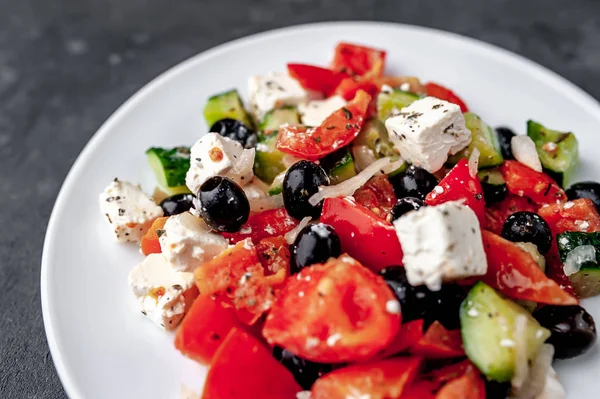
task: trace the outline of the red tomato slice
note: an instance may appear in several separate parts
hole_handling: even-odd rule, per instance
[[[382,278],[372,273],[347,255],[343,255],[338,259],[330,259],[327,263],[306,267],[294,277],[288,279],[268,317],[262,333],[270,344],[281,346],[306,359],[323,363],[334,363],[368,359],[390,344],[399,329],[401,314],[389,311],[389,302],[396,301],[395,297]]]
[[[381,76],[385,67],[386,52],[382,50],[354,44],[341,42],[336,46],[332,65],[332,69],[336,71],[346,73],[355,76],[360,76],[367,75],[371,77]]]
[[[402,324],[396,336],[389,346],[385,348],[381,354],[376,357],[378,358],[386,358],[405,352],[416,344],[423,336],[423,326],[424,322],[421,318],[420,320],[415,320]]]
[[[436,399],[485,399],[486,397],[485,384],[479,373],[473,368],[466,372],[463,376],[453,380],[443,386],[441,390],[436,394]]]
[[[516,212],[523,211],[536,212],[538,207],[527,198],[517,196],[509,193],[506,198],[502,201],[486,208],[485,213],[486,219],[485,228],[497,234],[501,234],[504,223],[509,216]]]
[[[293,229],[299,222],[288,215],[284,208],[278,208],[265,211],[251,215],[246,223],[240,231],[233,233],[223,233],[223,236],[233,244],[244,240],[249,237],[255,245],[265,238],[283,235]]]
[[[506,160],[500,168],[502,175],[506,182],[507,188],[510,193],[523,197],[528,197],[534,202],[539,205],[567,202],[567,198],[566,194],[554,180],[544,173],[538,172],[516,161],[510,160]]]
[[[397,200],[394,190],[386,175],[378,175],[369,180],[366,184],[357,190],[354,194],[355,201],[359,204],[368,209],[384,220],[390,221],[391,219],[390,215],[392,207],[396,204]]]
[[[437,359],[458,357],[465,356],[464,350],[462,346],[461,330],[454,330],[450,331],[445,329],[441,323],[435,321],[427,330],[421,339],[411,348],[411,352],[429,359]]]
[[[471,370],[476,370],[475,366],[468,360],[464,360],[458,363],[448,365],[438,369],[433,370],[427,373],[424,377],[425,378],[433,383],[434,389],[436,391],[440,389],[444,385],[450,381],[463,376],[466,373]]]
[[[323,93],[328,98],[339,85],[342,80],[348,77],[348,75],[343,73],[337,72],[327,68],[304,64],[288,64],[287,67],[290,76],[298,81],[302,87],[306,89]]]
[[[282,365],[274,359],[270,352],[258,341],[247,333],[237,329],[233,329],[214,355],[212,364],[208,372],[202,399],[237,399],[247,397],[252,397],[264,399],[274,399],[295,398],[296,393],[302,391],[301,387],[296,383],[292,374]]]
[[[141,242],[141,250],[144,255],[148,255],[154,253],[161,253],[162,251],[160,246],[159,237],[156,231],[163,229],[168,217],[162,217],[155,220],[146,234],[142,237]]]
[[[400,398],[405,390],[416,376],[421,366],[422,359],[415,357],[402,357],[392,359],[355,365],[333,371],[318,379],[313,386],[311,392],[311,399],[336,399],[359,398],[379,399]]]
[[[377,217],[369,210],[357,204],[351,198],[328,198],[324,202],[321,221],[332,226],[340,238],[341,244],[343,250],[376,273],[386,267],[394,265],[401,265],[403,256],[400,244],[393,226]]]
[[[434,384],[429,381],[423,380],[418,380],[420,381],[413,382],[405,391],[401,397],[401,399],[435,399],[435,389]]]
[[[482,187],[478,178],[470,175],[467,159],[461,159],[440,182],[437,187],[426,196],[425,203],[430,206],[437,205],[450,201],[462,200],[465,205],[473,210],[477,216],[481,224],[485,224],[485,202]]]
[[[463,101],[463,100],[455,94],[449,89],[443,86],[439,85],[435,83],[430,82],[425,85],[427,91],[427,95],[438,98],[460,106],[462,113],[470,111]]]
[[[276,147],[281,151],[305,159],[316,160],[349,144],[358,134],[363,125],[368,109],[371,97],[368,93],[359,90],[353,100],[344,107],[336,111],[326,118],[320,127],[308,128],[303,126],[293,125],[284,126],[279,130]]]
[[[510,298],[533,301],[539,303],[561,305],[574,305],[578,303],[577,299],[560,288],[558,284],[549,278],[545,274],[539,267],[531,255],[523,250],[515,244],[491,232],[483,231],[482,237],[488,265],[488,272],[480,279],[487,284],[497,289]]]
[[[274,280],[278,280],[282,283],[289,276],[290,270],[290,259],[291,257],[288,244],[283,236],[262,239],[256,246],[257,255],[263,267],[266,276],[272,276]]]
[[[371,80],[358,77],[350,77],[342,80],[336,88],[334,92],[335,94],[340,96],[349,101],[354,98],[358,91],[362,90],[369,94],[374,99],[379,91],[379,86],[371,81]]]

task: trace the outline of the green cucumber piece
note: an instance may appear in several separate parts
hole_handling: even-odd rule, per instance
[[[344,147],[328,155],[320,160],[320,164],[326,172],[330,178],[332,185],[338,184],[356,175],[356,173],[353,159],[348,149]]]
[[[284,107],[272,110],[267,113],[262,120],[259,125],[259,130],[266,132],[277,130],[279,129],[281,125],[286,124],[295,125],[300,124],[300,115],[296,107],[290,106],[286,106]]]
[[[493,168],[489,169],[485,169],[478,171],[478,177],[481,182],[489,184],[495,186],[500,186],[506,184],[505,180],[502,174],[498,168]]]
[[[550,336],[550,332],[544,328],[523,308],[510,300],[503,297],[492,288],[482,282],[478,282],[470,291],[460,308],[461,331],[464,349],[468,357],[488,379],[503,382],[510,381],[514,374],[517,360],[515,349],[517,345],[525,349],[528,361],[534,361],[546,339]],[[517,317],[525,317],[525,332],[520,338],[515,335],[515,322]],[[515,341],[524,336],[526,342],[519,343]]]
[[[569,276],[568,277],[572,284],[575,291],[579,297],[585,298],[595,296],[600,294],[600,233],[596,232],[591,233],[579,232],[565,232],[557,235],[557,241],[559,253],[561,260],[564,264],[569,253],[579,246],[586,245],[592,245],[595,249],[595,261],[591,261],[583,262],[578,272]]]
[[[146,151],[148,162],[156,177],[159,187],[164,191],[172,195],[180,193],[189,193],[185,180],[187,171],[190,167],[190,149],[187,147],[177,147],[169,149],[153,147]]]
[[[398,157],[399,153],[394,148],[392,143],[390,142],[387,130],[383,122],[377,119],[369,119],[364,124],[359,134],[353,142],[354,145],[362,145],[366,146],[373,151],[374,155],[378,159],[386,157]]]
[[[244,107],[242,100],[236,89],[232,89],[232,90],[214,95],[209,98],[204,109],[204,116],[209,129],[216,121],[226,118],[236,119],[251,128],[253,125],[252,119]]]
[[[408,106],[420,98],[419,95],[411,92],[396,89],[391,92],[379,92],[377,99],[377,112],[379,120],[383,122],[387,119],[395,114],[399,113],[401,109]]]
[[[272,183],[276,176],[286,170],[283,160],[285,154],[276,148],[277,136],[277,132],[270,134],[259,134],[256,149],[254,167],[254,174],[263,181],[268,184]]]
[[[500,148],[497,132],[483,121],[480,117],[473,113],[467,111],[464,115],[466,126],[471,132],[472,136],[471,143],[464,149],[449,158],[448,162],[454,164],[458,163],[462,158],[469,158],[474,148],[479,149],[480,153],[478,168],[487,168],[501,165],[504,160]]]
[[[281,193],[282,191],[282,187],[284,178],[287,171],[283,171],[275,177],[269,188],[268,193],[271,196],[277,195]]]
[[[560,185],[564,187],[570,183],[577,167],[579,161],[578,142],[574,134],[570,132],[561,132],[549,129],[534,121],[530,120],[527,123],[527,134],[534,142],[542,165],[546,172]]]

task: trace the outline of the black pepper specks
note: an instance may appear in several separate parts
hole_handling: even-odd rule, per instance
[[[351,120],[353,116],[352,112],[345,107],[343,107],[342,110],[346,118],[346,119]]]
[[[125,213],[125,209],[119,208],[118,210],[118,214],[119,216],[123,216]]]

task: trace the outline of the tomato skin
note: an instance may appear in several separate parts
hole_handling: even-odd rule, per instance
[[[354,98],[357,92],[361,90],[371,95],[372,99],[375,98],[379,90],[379,87],[369,79],[365,79],[358,77],[349,77],[342,80],[335,89],[334,93],[342,97],[348,101]]]
[[[464,102],[464,101],[453,92],[449,89],[445,87],[435,83],[430,82],[425,85],[427,91],[427,95],[438,98],[445,101],[458,105],[463,113],[470,111]]]
[[[438,205],[450,201],[462,200],[465,205],[474,211],[481,224],[485,224],[485,202],[482,187],[478,178],[470,175],[467,159],[462,159],[457,163],[443,179],[439,182],[438,186],[426,196],[425,203],[431,206]],[[441,186],[440,192],[436,192],[436,188]]]
[[[256,245],[256,249],[259,260],[263,267],[266,276],[272,276],[274,280],[279,280],[281,284],[289,276],[290,270],[290,258],[291,258],[289,246],[283,236],[276,237],[271,237],[263,239]]]
[[[295,219],[288,215],[284,208],[278,208],[265,211],[251,215],[246,223],[240,231],[233,233],[223,233],[223,236],[232,244],[242,241],[247,238],[250,238],[254,244],[258,244],[264,238],[283,235],[293,229],[299,223]]]
[[[461,330],[446,330],[441,323],[435,321],[427,330],[426,332],[416,344],[411,347],[411,352],[429,359],[439,359],[465,356],[464,350],[462,346]]]
[[[336,111],[326,118],[320,126],[311,128],[297,125],[286,125],[279,129],[276,146],[278,150],[304,159],[317,160],[349,144],[358,134],[364,123],[368,110],[371,97],[366,91],[359,90],[353,100],[344,107]]]
[[[287,65],[288,72],[292,78],[296,79],[304,89],[320,92],[329,97],[339,85],[342,80],[348,77],[348,75],[344,73],[334,71],[330,69],[311,65],[291,63]]]
[[[546,275],[539,267],[531,255],[523,250],[515,244],[489,231],[482,231],[482,237],[487,259],[488,267],[487,274],[480,279],[485,283],[497,289],[509,298],[527,300],[539,303],[559,305],[574,305],[579,302],[576,298],[561,289],[557,283],[550,279]]]
[[[296,393],[302,391],[301,387],[297,384],[291,372],[273,358],[270,352],[258,341],[246,332],[234,328],[214,355],[212,364],[209,370],[201,399],[237,399],[249,396],[264,399],[272,399],[295,398]]]
[[[334,363],[355,361],[369,359],[391,343],[398,331],[401,320],[400,313],[391,313],[385,309],[388,301],[396,301],[395,296],[381,277],[374,274],[347,255],[343,255],[338,259],[331,258],[326,264],[319,264],[304,268],[296,275],[287,280],[268,316],[263,331],[264,336],[270,344],[280,346],[303,358],[319,363]]]
[[[500,168],[500,170],[506,182],[507,188],[510,193],[523,197],[528,197],[535,203],[539,205],[559,203],[567,202],[567,197],[565,193],[555,181],[547,175],[536,171],[516,161],[510,160],[506,160]]]
[[[484,225],[486,229],[500,235],[503,227],[503,226],[507,218],[514,213],[521,211],[536,212],[538,207],[527,198],[518,196],[513,194],[508,194],[506,198],[502,201],[486,208],[485,215],[486,220]]]
[[[420,319],[418,320],[412,320],[401,325],[399,330],[394,339],[383,351],[377,358],[387,358],[407,351],[415,345],[423,336],[423,328],[424,320]]]
[[[142,253],[146,256],[153,253],[160,253],[162,252],[157,231],[163,229],[166,222],[169,217],[160,217],[155,220],[146,234],[142,237],[140,245]]]
[[[468,359],[460,362],[448,365],[441,368],[430,371],[425,376],[426,379],[431,381],[434,385],[434,390],[437,391],[444,385],[448,382],[463,376],[466,373],[472,370],[476,370],[476,367]]]
[[[348,74],[354,76],[361,76],[365,75],[369,77],[377,77],[382,75],[385,65],[386,52],[385,51],[349,43],[340,42],[336,47],[332,64],[332,70]]]
[[[400,357],[391,359],[355,365],[332,371],[316,381],[311,390],[311,399],[340,399],[366,397],[374,399],[400,398],[416,376],[422,364],[422,359],[417,357]]]
[[[380,219],[370,211],[349,198],[328,198],[324,202],[321,221],[330,225],[334,228],[340,239],[343,250],[376,273],[388,266],[402,264],[403,253],[395,231],[391,224]]]
[[[429,381],[425,380],[420,380],[412,383],[405,391],[401,397],[401,399],[435,399],[435,394],[433,393],[435,390],[434,384]]]
[[[355,202],[368,209],[382,219],[389,221],[391,220],[390,213],[397,200],[393,187],[386,175],[379,175],[372,178],[363,186],[354,193]]]
[[[451,381],[442,387],[436,396],[436,399],[486,399],[485,383],[477,371],[473,368],[471,368],[462,376]]]

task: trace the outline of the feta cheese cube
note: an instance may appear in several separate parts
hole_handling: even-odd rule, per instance
[[[249,182],[253,176],[253,167],[254,163],[255,149],[244,149],[240,143],[234,140],[222,136],[217,133],[208,133],[202,137],[191,147],[190,156],[190,168],[186,175],[186,184],[192,193],[197,193],[201,185],[209,178],[217,175],[230,178],[238,184],[242,186]]]
[[[317,93],[305,90],[297,81],[286,73],[272,72],[264,76],[254,76],[249,79],[248,88],[251,110],[257,120],[262,120],[265,114],[270,110],[281,107],[285,105],[295,105],[321,97]]]
[[[163,209],[154,202],[151,197],[145,194],[140,187],[128,182],[114,179],[99,196],[99,202],[101,211],[112,228],[118,242],[140,241],[149,229],[154,220],[163,215]]]
[[[409,283],[413,285],[420,285],[425,284],[430,290],[440,290],[442,281],[448,281],[485,274],[487,270],[487,261],[483,246],[479,222],[474,211],[458,202],[447,202],[439,205],[423,207],[416,211],[412,211],[402,216],[393,223],[404,253],[403,262]]]
[[[227,249],[228,245],[227,241],[222,235],[210,232],[210,230],[203,220],[187,212],[169,217],[159,238],[161,249],[163,254],[174,270],[181,272],[193,272],[196,267],[203,263],[212,259]]]
[[[173,269],[165,257],[161,254],[149,254],[144,261],[134,268],[129,275],[129,284],[140,306],[142,313],[164,329],[171,330],[175,328],[181,320],[198,294],[197,288],[194,282],[194,273],[178,272]]]
[[[347,104],[343,97],[337,95],[323,100],[316,100],[301,104],[298,106],[298,110],[301,116],[301,121],[304,125],[313,127],[318,126],[329,116],[334,112],[343,107]]]
[[[465,127],[465,120],[459,106],[433,97],[427,97],[416,101],[407,107],[403,108],[398,115],[388,118],[385,123],[390,139],[403,158],[410,163],[422,167],[432,173],[438,171],[446,161],[449,154],[454,154],[466,147],[471,142],[471,132]]]

